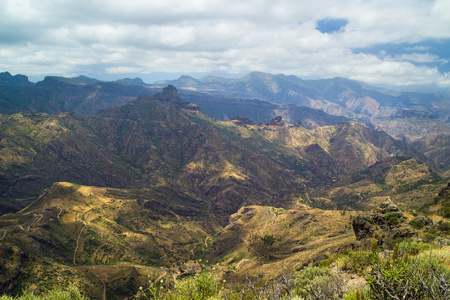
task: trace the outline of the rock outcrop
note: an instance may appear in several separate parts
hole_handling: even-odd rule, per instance
[[[358,215],[353,218],[352,225],[357,240],[361,240],[374,237],[379,239],[380,243],[384,244],[396,239],[402,239],[412,237],[416,232],[407,222],[408,218],[403,213],[389,198],[386,201],[382,202],[379,207],[373,210],[367,215]]]
[[[285,122],[283,121],[281,116],[278,116],[274,118],[273,119],[265,125],[269,126],[284,126],[285,124]]]

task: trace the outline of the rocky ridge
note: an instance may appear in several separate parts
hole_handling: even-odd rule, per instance
[[[426,233],[439,230],[439,223],[427,216],[419,216],[415,217],[410,214],[406,214],[400,210],[398,206],[391,201],[388,196],[388,199],[380,204],[380,206],[372,210],[367,214],[358,214],[352,218],[352,227],[357,240],[377,239],[379,245],[385,248],[391,248],[394,243],[411,239],[417,241],[427,240]],[[438,239],[439,245],[446,245],[450,244],[450,240],[444,239]]]

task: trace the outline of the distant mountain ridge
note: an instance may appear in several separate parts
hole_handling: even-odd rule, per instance
[[[239,79],[227,79],[214,76],[208,76],[198,79],[187,76],[182,76],[176,80],[158,82],[152,85],[147,85],[139,78],[132,79],[128,78],[111,82],[106,82],[83,76],[68,78],[50,76],[35,84],[28,81],[28,77],[21,75],[12,75],[6,72],[0,74],[0,114],[12,114],[20,112],[39,113],[71,112],[83,115],[92,115],[100,110],[129,102],[142,95],[154,95],[169,84],[177,87],[182,98],[200,106],[200,110],[209,116],[219,120],[227,120],[235,116],[246,116],[255,122],[266,123],[276,116],[281,116],[285,122],[292,124],[299,122],[307,129],[312,129],[322,126],[335,125],[345,120],[352,119],[370,128],[381,130],[400,140],[411,142],[428,156],[435,168],[443,172],[450,172],[450,166],[444,157],[450,157],[450,153],[446,143],[450,135],[450,100],[443,96],[435,94],[388,91],[372,87],[363,83],[342,78],[315,80],[303,80],[295,76],[274,75],[257,72],[251,73]],[[444,145],[439,148],[432,145]]]
[[[156,93],[157,91],[138,84],[130,84],[130,81],[108,82],[101,81],[84,76],[69,78],[49,76],[42,81],[35,83],[29,82],[27,77],[22,75],[17,75],[13,76],[6,72],[0,74],[0,113],[7,114],[11,114],[20,112],[37,113],[71,112],[83,115],[90,115],[102,109],[129,102],[142,95],[151,95]]]
[[[0,73],[0,85],[4,91],[9,86],[52,88],[57,89],[56,83],[89,86],[97,83],[110,88],[116,84],[120,84],[121,90],[115,92],[124,96],[131,93],[137,97],[146,93],[150,95],[170,84],[178,88],[181,94],[193,91],[246,99],[257,98],[289,104],[303,105],[311,108],[320,109],[328,113],[358,119],[363,118],[392,116],[399,113],[405,116],[404,112],[409,111],[411,115],[414,111],[425,112],[422,116],[438,118],[449,118],[450,100],[444,96],[428,93],[400,92],[379,89],[360,82],[339,77],[330,79],[310,80],[304,80],[292,75],[274,75],[258,72],[254,72],[238,79],[228,79],[215,76],[208,76],[198,79],[184,75],[175,80],[163,80],[150,84],[146,84],[139,78],[127,78],[110,82],[106,82],[84,76],[69,78],[49,76],[36,84],[29,82],[27,77],[23,75],[17,75],[13,76],[7,72]],[[62,107],[57,111],[67,111],[76,112],[67,107]],[[90,114],[95,113],[96,109],[92,109],[81,114]],[[15,99],[7,99],[13,105]],[[128,91],[124,86],[133,86],[134,90],[129,87]],[[115,106],[111,102],[108,107]],[[22,109],[27,109],[27,107],[18,107]]]
[[[441,116],[442,112],[437,108],[442,107],[449,109],[449,99],[435,94],[404,92],[384,91],[360,82],[339,77],[329,79],[309,80],[303,80],[295,76],[274,75],[258,72],[254,72],[238,79],[228,79],[210,76],[197,79],[187,76],[183,76],[175,80],[167,80],[156,82],[155,86],[171,84],[179,88],[190,88],[197,91],[212,92],[244,98],[257,98],[286,103],[296,104],[316,108],[323,109],[326,104],[330,105],[333,103],[339,105],[342,111],[332,111],[338,108],[331,106],[324,111],[334,114],[344,114],[348,117],[356,118],[378,116],[387,116],[391,114],[393,109],[406,109],[429,110]],[[369,107],[372,100],[376,100],[375,106]],[[365,100],[365,105],[361,103]]]
[[[164,86],[151,86],[146,84],[139,78],[131,79],[127,78],[110,82],[105,82],[84,76],[69,78],[49,76],[36,84],[28,81],[28,77],[21,75],[12,75],[6,72],[0,74],[0,113],[7,114],[22,112],[32,113],[41,112],[45,113],[64,112],[71,112],[83,115],[91,115],[102,109],[129,102],[142,95],[153,95],[161,91]],[[282,115],[284,119],[292,123],[301,120],[306,127],[311,128],[327,125],[333,125],[345,120],[345,117],[331,116],[321,111],[309,108],[270,102],[266,100],[248,99],[211,94],[194,92],[189,90],[180,90],[180,96],[189,101],[198,104],[206,114],[219,120],[224,120],[239,115],[245,115],[257,122],[265,123],[277,115]],[[214,80],[220,81],[220,77]]]
[[[303,80],[295,76],[274,75],[258,72],[254,72],[238,79],[227,79],[209,76],[197,80],[187,76],[183,76],[176,80],[162,81],[153,84],[157,86],[171,84],[179,88],[243,98],[256,98],[290,104],[295,104],[321,110],[332,115],[351,118],[374,128],[378,128],[386,131],[395,137],[399,138],[406,137],[409,141],[429,135],[427,131],[432,125],[434,133],[441,133],[450,131],[449,123],[450,117],[450,99],[441,95],[428,93],[398,92],[379,89],[356,81],[338,77],[330,79],[310,80]],[[418,114],[422,121],[427,120],[428,124],[423,124],[419,127],[415,126],[415,119]],[[394,121],[398,131],[389,130]],[[400,117],[403,122],[395,122]],[[416,128],[411,132],[411,126]]]
[[[329,184],[337,177],[366,168],[377,161],[393,156],[412,156],[424,162],[425,157],[412,149],[405,143],[394,139],[385,133],[372,130],[354,122],[346,122],[331,126],[319,127],[314,131],[310,131],[299,125],[291,125],[281,122],[251,125],[235,125],[233,121],[218,122],[201,113],[198,106],[181,99],[173,85],[154,96],[142,96],[132,102],[100,111],[95,116],[78,116],[71,113],[0,116],[0,190],[4,205],[3,210],[13,211],[24,204],[10,199],[21,199],[33,196],[57,181],[66,181],[79,184],[123,188],[143,188],[156,185],[177,185],[180,190],[210,202],[212,212],[219,215],[234,213],[241,205],[265,203],[280,201],[294,192]]]

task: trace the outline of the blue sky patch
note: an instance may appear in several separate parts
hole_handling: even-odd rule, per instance
[[[328,19],[324,19],[317,21],[317,24],[316,29],[321,32],[324,33],[332,33],[340,31],[344,29],[348,22],[348,20],[346,19],[330,19],[326,18]]]

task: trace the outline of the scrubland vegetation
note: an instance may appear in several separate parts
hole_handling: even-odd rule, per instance
[[[159,278],[150,278],[147,286],[140,287],[136,294],[135,299],[231,299],[235,300],[254,299],[290,299],[295,300],[306,299],[344,299],[348,300],[377,299],[450,299],[450,247],[440,247],[436,245],[423,242],[408,241],[393,245],[393,249],[379,249],[376,239],[372,239],[370,245],[355,244],[354,249],[337,254],[300,269],[272,279],[264,278],[256,274],[245,276],[240,284],[230,284],[222,278],[222,274],[213,266],[201,265],[196,274],[180,279],[175,282]],[[70,286],[66,289],[51,291],[44,295],[35,296],[31,291],[25,291],[22,296],[12,297],[3,295],[0,300],[19,299],[87,299],[76,286]]]
[[[353,121],[338,122],[314,121],[316,125],[308,129],[299,122],[292,124],[278,116],[266,124],[246,121],[242,118],[218,121],[206,116],[195,106],[178,97],[173,85],[154,97],[142,96],[131,103],[104,110],[93,116],[81,116],[65,112],[48,115],[34,112],[0,116],[0,181],[0,293],[9,293],[0,299],[202,299],[449,299],[450,187],[441,175],[449,171],[445,159],[440,170],[427,164],[424,154],[414,150],[407,143]],[[432,150],[445,155],[447,147]]]

